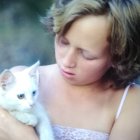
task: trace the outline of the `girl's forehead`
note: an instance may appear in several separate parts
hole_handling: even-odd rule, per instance
[[[87,16],[82,16],[82,17],[77,19],[72,22],[70,26],[66,26],[64,28],[66,27],[66,29],[62,30],[65,32],[61,34],[66,34],[73,29],[75,30],[79,30],[80,29],[79,35],[80,34],[81,34],[83,30],[84,33],[88,32],[86,33],[93,33],[93,35],[95,31],[97,32],[99,31],[106,32],[109,36],[111,32],[112,21],[111,23],[111,18],[109,16],[103,15],[98,16],[92,15],[85,15]]]
[[[79,19],[74,22],[73,23],[69,29],[66,33],[65,36],[67,37],[74,38],[72,37],[80,38],[81,36],[81,42],[82,40],[82,39],[91,40],[95,40],[93,41],[99,40],[99,41],[103,39],[107,40],[106,39],[110,36],[111,25],[110,22],[106,17],[102,16],[88,16],[84,17],[80,19]]]

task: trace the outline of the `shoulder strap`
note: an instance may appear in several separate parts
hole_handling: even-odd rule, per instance
[[[124,93],[120,102],[119,107],[117,111],[115,119],[116,117],[116,120],[119,116],[121,112],[123,105],[128,94],[128,91],[132,84],[133,85],[135,83],[132,83],[130,84],[125,88]]]

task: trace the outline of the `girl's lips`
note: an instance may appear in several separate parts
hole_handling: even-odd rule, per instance
[[[71,75],[75,75],[73,73],[63,70],[62,69],[63,72]]]
[[[68,78],[72,78],[75,74],[71,72],[63,70],[62,68],[61,71],[61,72],[64,77]]]

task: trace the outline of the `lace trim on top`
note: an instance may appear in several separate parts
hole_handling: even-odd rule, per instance
[[[109,138],[109,134],[104,132],[90,130],[78,128],[67,127],[59,125],[53,125],[54,134],[56,139],[57,140],[108,140]]]

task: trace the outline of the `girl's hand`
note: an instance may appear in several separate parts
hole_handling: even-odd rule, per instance
[[[26,140],[24,139],[29,140],[38,140],[38,138],[35,132],[33,127],[29,126],[26,125],[18,121],[6,111],[4,109],[0,108],[0,140]]]

